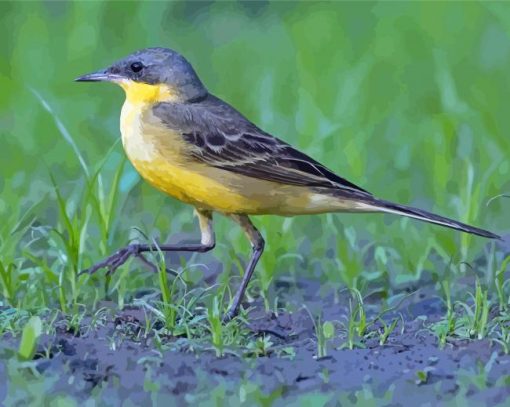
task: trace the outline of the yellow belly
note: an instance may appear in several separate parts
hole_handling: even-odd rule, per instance
[[[334,211],[364,210],[358,204],[351,201],[342,201],[335,197],[315,193],[304,187],[281,184],[245,176],[233,172],[211,167],[190,158],[186,151],[188,147],[183,140],[181,135],[173,132],[160,123],[146,106],[125,101],[121,116],[121,129],[123,145],[128,157],[141,176],[156,188],[182,201],[200,208],[209,209],[226,213],[298,215],[308,213],[320,213]]]
[[[278,206],[278,202],[268,197],[266,193],[257,193],[256,189],[243,192],[234,184],[240,184],[230,177],[222,177],[217,174],[218,170],[207,168],[193,162],[192,168],[186,168],[168,161],[165,157],[159,157],[149,162],[132,160],[133,164],[142,177],[155,187],[168,194],[182,201],[203,209],[210,209],[226,213],[265,213],[272,207]]]

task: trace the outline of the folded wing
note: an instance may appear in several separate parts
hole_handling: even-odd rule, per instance
[[[196,104],[178,105],[163,102],[154,108],[154,114],[170,128],[180,130],[184,141],[189,145],[189,154],[195,159],[213,167],[255,178],[296,186],[324,188],[332,191],[339,191],[359,197],[367,197],[372,195],[354,184],[340,177],[320,163],[286,143],[261,130],[230,106],[210,94],[207,99]]]

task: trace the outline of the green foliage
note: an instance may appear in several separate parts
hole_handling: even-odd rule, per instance
[[[0,260],[0,279],[3,291],[3,295],[6,302],[12,305],[16,294],[16,288],[18,285],[16,279],[18,275],[15,271],[15,265],[12,263],[6,266]]]
[[[390,324],[387,324],[383,319],[379,319],[382,325],[382,329],[379,338],[379,345],[382,346],[387,342],[389,336],[395,329],[400,319],[396,318],[395,317]]]
[[[21,340],[19,345],[18,354],[21,360],[31,360],[35,353],[38,339],[42,332],[42,324],[41,319],[37,316],[31,317],[23,328]]]
[[[214,296],[212,306],[208,308],[208,312],[207,315],[209,324],[209,328],[211,333],[211,341],[215,349],[216,355],[218,357],[224,356],[224,343],[223,332],[222,315],[220,309],[219,300],[217,296]]]
[[[347,321],[343,323],[347,339],[343,346],[351,350],[357,347],[363,347],[361,340],[365,337],[369,324],[368,324],[362,296],[359,290],[351,289],[351,297],[349,300],[349,313],[346,317]]]
[[[317,352],[314,357],[318,360],[327,356],[327,348],[328,342],[334,338],[335,334],[335,326],[333,321],[322,321],[321,317],[314,318],[310,311],[305,306],[305,309],[308,313],[313,323],[314,327],[317,348]]]
[[[429,374],[431,370],[433,370],[434,369],[430,367],[424,368],[426,369],[416,371],[416,378],[415,383],[418,385],[422,385],[427,384],[427,383],[429,379]]]
[[[335,329],[334,324],[330,321],[326,321],[322,323],[319,318],[316,326],[317,348],[317,358],[322,358],[327,356],[327,343],[334,337]]]
[[[509,262],[505,258],[497,270],[493,284],[497,289],[497,295],[491,295],[489,288],[483,286],[479,279],[476,279],[474,293],[469,290],[455,294],[461,298],[454,302],[452,298],[452,291],[448,278],[441,283],[445,295],[446,315],[440,320],[431,324],[430,329],[438,336],[440,346],[444,347],[448,340],[463,339],[483,339],[488,337],[493,341],[500,344],[504,352],[508,354],[510,347],[509,337],[510,316],[507,305],[508,291],[508,280],[503,282],[502,277]]]
[[[268,356],[273,345],[270,336],[265,336],[259,337],[255,340],[248,343],[247,346],[247,354],[251,354],[256,357]]]
[[[444,292],[446,305],[446,315],[444,319],[438,323],[433,325],[435,334],[439,337],[439,345],[443,349],[449,336],[455,332],[455,325],[456,325],[454,308],[451,297],[451,292],[449,280],[450,279],[446,278],[441,282],[441,286]]]
[[[505,273],[507,268],[510,264],[510,255],[505,258],[505,260],[501,263],[501,267],[497,271],[495,277],[495,286],[498,298],[499,308],[501,312],[506,312],[510,311],[510,294],[507,294],[505,291],[509,283],[510,279],[505,279]]]

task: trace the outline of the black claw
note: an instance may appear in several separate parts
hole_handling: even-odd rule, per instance
[[[201,252],[210,251],[215,245],[198,245],[178,246],[164,245],[159,247],[139,244],[135,243],[122,248],[104,260],[85,270],[78,273],[78,275],[85,274],[92,274],[103,268],[108,268],[107,274],[110,275],[119,267],[127,261],[131,256],[135,256],[141,259],[145,263],[150,266],[153,270],[158,271],[159,269],[141,254],[144,252],[159,250],[167,252],[172,251],[185,251],[189,252],[194,251]],[[179,273],[167,268],[165,272],[177,276]]]
[[[138,256],[140,249],[140,244],[131,244],[126,247],[120,249],[112,255],[88,269],[81,271],[79,275],[86,273],[90,274],[94,273],[102,268],[108,268],[107,275],[111,275],[112,274],[132,256]]]
[[[225,324],[231,321],[235,316],[235,312],[229,311],[227,311],[223,317],[222,320],[223,323]]]

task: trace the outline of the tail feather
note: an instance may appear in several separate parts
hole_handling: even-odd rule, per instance
[[[383,212],[401,215],[427,222],[462,231],[484,237],[494,239],[501,239],[500,236],[489,231],[472,226],[438,215],[416,208],[398,204],[374,198],[370,205]]]

